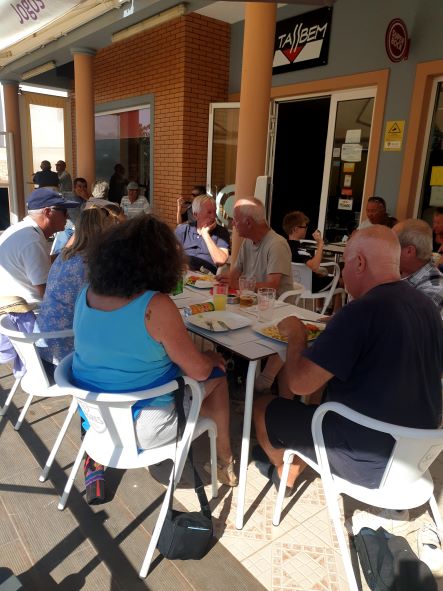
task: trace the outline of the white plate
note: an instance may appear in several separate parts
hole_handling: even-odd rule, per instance
[[[215,312],[206,312],[190,316],[186,318],[186,322],[209,331],[212,332],[225,332],[229,330],[234,330],[249,326],[253,323],[251,320],[235,313],[223,311],[218,312],[214,311]],[[222,324],[219,323],[220,320]]]
[[[252,329],[259,334],[276,342],[283,343],[287,343],[287,340],[280,339],[267,334],[263,331],[266,329],[277,325],[279,321],[272,321],[274,322],[262,323],[258,323],[253,326]],[[319,327],[321,333],[325,328],[327,324],[315,321],[301,321],[305,324],[311,324]],[[313,339],[309,339],[308,342],[314,341],[316,337]]]
[[[215,281],[207,280],[199,280],[199,279],[194,282],[196,283],[191,283],[185,282],[185,285],[189,287],[194,287],[198,289],[210,289],[214,287],[215,283]]]

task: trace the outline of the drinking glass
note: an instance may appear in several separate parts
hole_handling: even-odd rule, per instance
[[[228,291],[228,284],[216,284],[213,288],[213,302],[215,311],[222,311],[226,310],[227,299]]]
[[[255,276],[248,276],[242,275],[239,279],[239,288],[240,294],[239,299],[240,303],[240,307],[249,307],[255,304],[257,300],[255,292],[256,280]]]
[[[276,290],[273,288],[259,288],[257,292],[257,298],[258,322],[267,322],[272,321],[274,304],[275,304],[276,294]]]

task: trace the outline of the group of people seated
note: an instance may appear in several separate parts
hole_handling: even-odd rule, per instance
[[[165,222],[151,215],[139,215],[122,222],[104,203],[103,193],[96,194],[78,216],[73,238],[51,265],[46,239],[65,227],[68,211],[78,209],[79,203],[47,188],[38,188],[28,198],[28,216],[0,236],[0,295],[15,295],[42,306],[37,322],[40,331],[74,327],[75,340],[61,339],[48,344],[41,354],[49,371],[74,349],[73,376],[77,386],[93,391],[119,392],[142,390],[166,383],[183,373],[204,383],[205,396],[201,413],[217,422],[218,479],[229,487],[238,484],[229,431],[229,400],[224,357],[215,351],[200,352],[194,345],[174,303],[168,296],[182,276],[186,266],[197,271],[202,267],[215,272],[226,264],[229,254],[229,233],[216,223],[214,199],[206,195],[194,196],[191,220],[179,225],[174,233]],[[305,326],[294,316],[279,323],[280,333],[288,337],[287,357],[279,372],[279,396],[264,395],[255,402],[255,422],[261,461],[269,464],[268,476],[278,485],[285,447],[296,447],[311,457],[314,453],[309,424],[316,406],[299,402],[300,396],[339,401],[374,418],[410,427],[433,428],[440,424],[443,345],[440,311],[442,304],[442,277],[432,261],[432,229],[422,220],[404,220],[391,228],[375,223],[354,233],[344,252],[343,281],[353,301],[334,315],[312,347],[307,348]],[[313,256],[301,253],[300,241],[306,234],[308,219],[300,212],[293,212],[284,218],[288,241],[268,226],[264,205],[255,198],[239,198],[234,206],[233,225],[243,241],[237,259],[218,279],[236,289],[241,275],[256,276],[256,288],[271,287],[279,294],[293,289],[291,262],[300,256],[316,274],[322,257],[323,241],[319,231],[313,233],[317,248]],[[333,470],[345,477],[374,487],[378,484],[393,442],[385,436],[363,432],[337,416],[326,422],[326,442],[334,447]],[[173,392],[138,404],[134,411],[135,429],[140,449],[173,441],[178,431]],[[104,501],[104,468],[87,457],[85,468],[88,503]],[[295,458],[288,483],[290,492],[304,465]]]

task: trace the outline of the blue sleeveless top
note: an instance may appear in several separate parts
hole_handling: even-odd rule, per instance
[[[88,285],[80,293],[75,306],[73,327],[75,335],[75,350],[72,369],[74,381],[78,387],[96,392],[126,392],[142,390],[164,384],[180,375],[180,369],[169,358],[163,346],[152,338],[146,330],[145,321],[146,309],[151,299],[158,292],[148,291],[119,309],[111,311],[103,311],[89,307],[86,297]],[[172,393],[137,403],[133,408],[135,418],[139,413],[139,409],[148,406],[162,406],[170,403],[174,398]]]

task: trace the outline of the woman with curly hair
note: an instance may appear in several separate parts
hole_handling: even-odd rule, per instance
[[[229,436],[229,403],[226,377],[211,377],[221,375],[225,368],[225,363],[221,355],[212,351],[201,354],[194,345],[175,305],[169,295],[181,277],[184,262],[182,251],[173,233],[165,223],[150,215],[143,215],[111,228],[88,251],[90,284],[81,291],[76,304],[74,320],[75,348],[73,363],[73,376],[77,386],[94,391],[119,392],[142,390],[163,384],[182,374],[204,382],[205,397],[201,409],[201,415],[211,417],[217,424],[218,477],[221,482],[230,486],[237,485]],[[173,393],[137,403],[134,418],[139,448],[149,448],[162,445],[175,439],[177,430],[177,420]],[[103,467],[88,464],[85,469],[88,502],[101,501],[104,493],[95,472]]]

